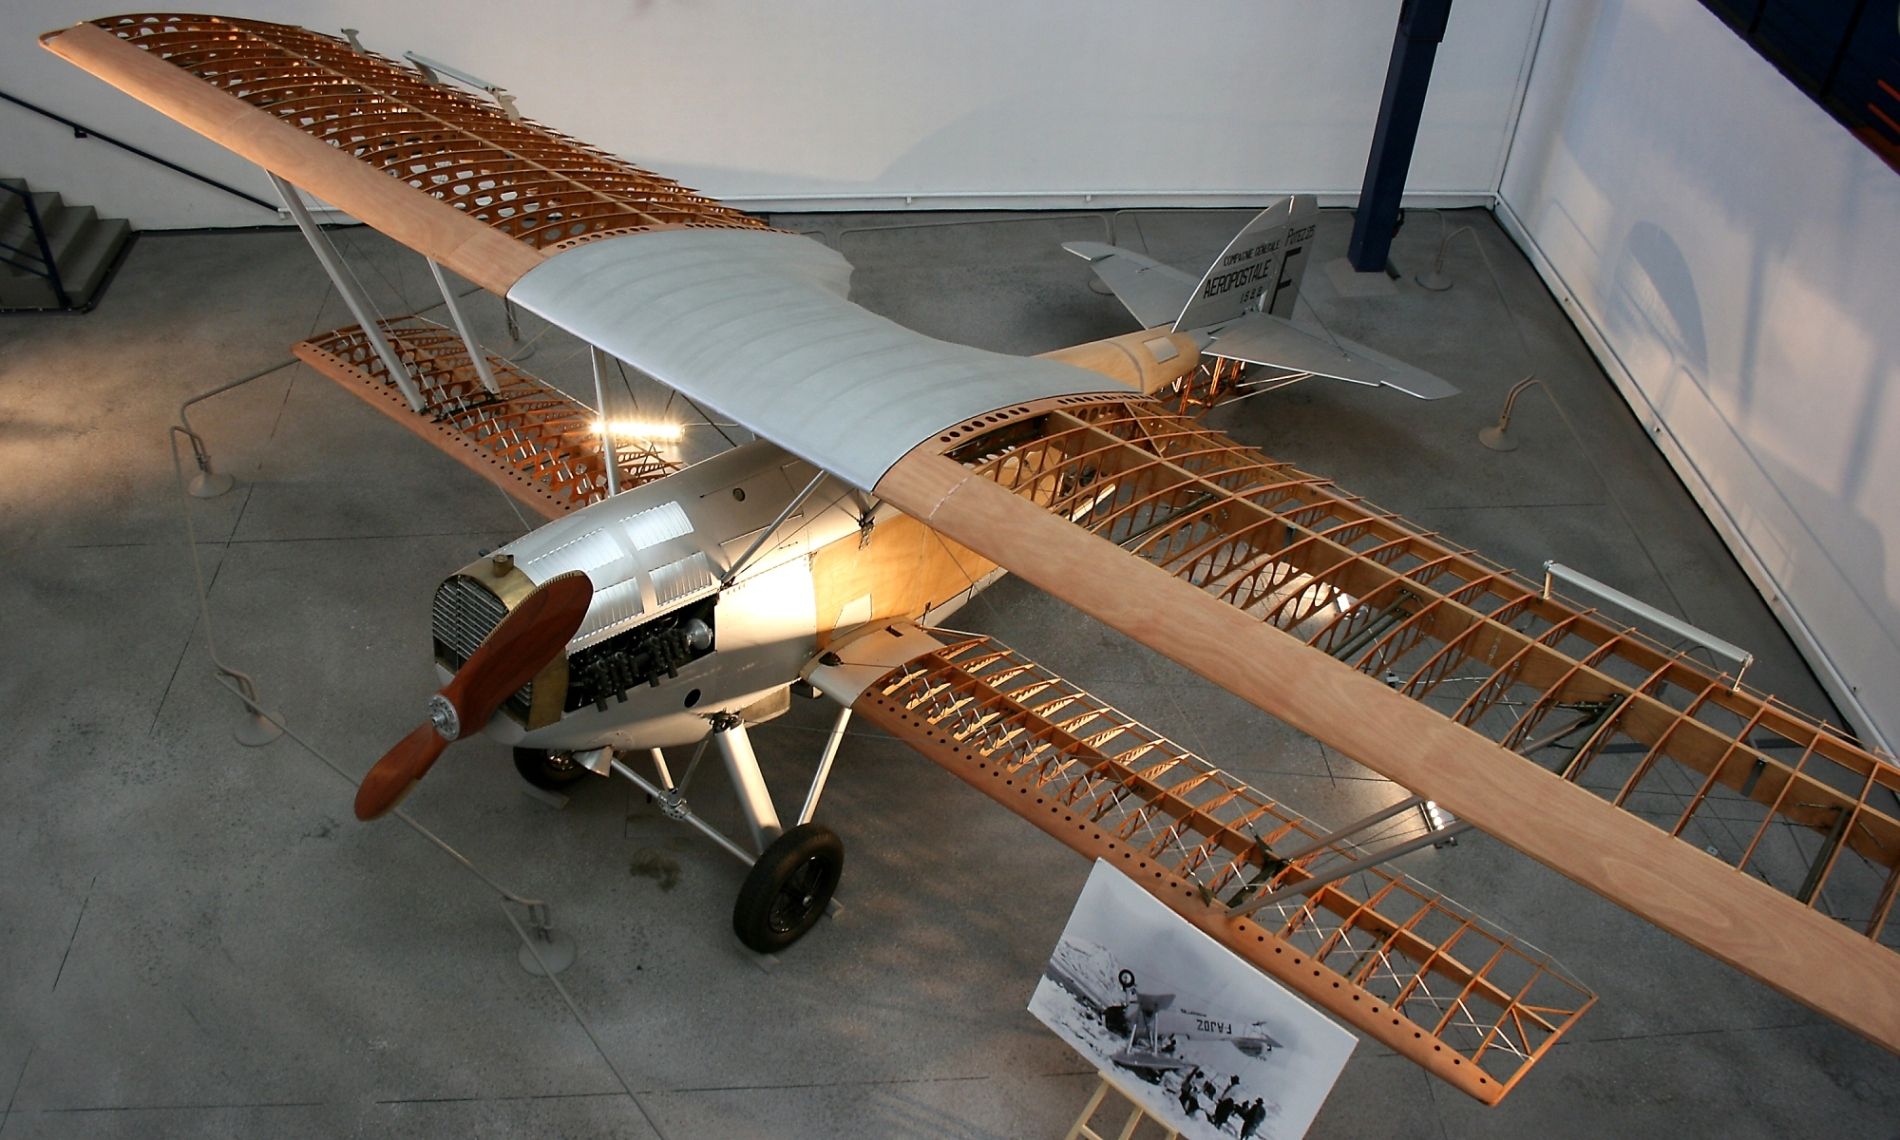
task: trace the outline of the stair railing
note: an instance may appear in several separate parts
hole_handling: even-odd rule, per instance
[[[28,249],[0,240],[0,250],[6,251],[6,255],[0,255],[0,261],[23,271],[47,280],[53,291],[61,309],[71,309],[73,305],[62,280],[52,252],[45,226],[29,189],[0,181],[0,188],[20,198],[36,250]]]
[[[256,205],[277,214],[278,207],[264,199],[154,154],[139,147],[93,129],[57,113],[4,91],[0,91],[0,100],[4,100],[59,123],[71,129],[75,138],[95,138]]]

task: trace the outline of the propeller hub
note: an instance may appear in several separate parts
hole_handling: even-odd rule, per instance
[[[459,715],[453,703],[441,694],[431,695],[428,704],[429,718],[436,731],[446,740],[451,741],[458,739],[461,733],[461,727]]]

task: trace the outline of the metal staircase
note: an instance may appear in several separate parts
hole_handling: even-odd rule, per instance
[[[67,204],[59,193],[33,190],[19,179],[0,178],[0,312],[89,311],[95,304],[129,244],[132,232],[128,220],[100,218],[93,206]]]

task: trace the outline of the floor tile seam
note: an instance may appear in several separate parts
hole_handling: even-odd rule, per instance
[[[624,1099],[629,1095],[625,1090],[615,1088],[607,1090],[588,1092],[525,1094],[501,1096],[460,1096],[379,1098],[370,1103],[378,1106],[525,1102],[553,1100],[601,1099],[605,1098]]]
[[[1662,1031],[1654,1033],[1644,1033],[1598,1036],[1576,1033],[1567,1034],[1556,1044],[1560,1047],[1676,1039],[1717,1035],[1777,1032],[1813,1028],[1832,1028],[1834,1023],[1818,1017],[1801,1020],[1757,1025],[1718,1026],[1705,1028]]]
[[[262,468],[262,457],[269,454],[269,444],[274,442],[297,385],[305,370],[293,366],[302,360],[293,356],[290,362],[292,366],[285,387],[284,392],[265,438],[266,447],[262,451],[258,460],[250,469],[254,472]],[[304,339],[309,340],[316,336],[317,330],[313,327]],[[319,302],[318,318],[320,318],[323,304]]]
[[[405,541],[443,537],[472,537],[477,538],[514,534],[511,530],[485,528],[476,530],[379,534],[373,535],[332,535],[301,537],[267,538],[233,538],[223,545],[227,547],[330,542],[336,543]]]
[[[195,544],[200,547],[225,549],[238,545],[265,545],[277,543],[377,541],[387,541],[442,537],[487,537],[514,533],[514,531],[495,528],[485,528],[476,530],[382,534],[376,535],[345,535],[275,538],[202,539]],[[171,549],[179,544],[174,541],[63,544],[55,548],[63,550],[128,550]]]
[[[1190,686],[1170,685],[1151,679],[1146,683],[1159,689],[1181,721],[1196,738],[1191,743],[1191,751],[1197,756],[1205,758],[1208,753],[1204,731],[1200,726],[1209,718],[1192,715],[1176,690],[1184,690]],[[1080,687],[1085,687],[1082,682],[1074,682]]]
[[[19,1089],[23,1083],[24,1077],[36,1051],[36,1046],[29,1046],[26,1057],[22,1061],[21,1067],[11,1087],[6,1105],[0,1109],[0,1134],[4,1133],[13,1115]]]
[[[1603,499],[1556,502],[1532,502],[1497,504],[1480,503],[1468,504],[1446,504],[1414,509],[1415,513],[1421,514],[1431,511],[1532,510],[1614,506],[1607,497]]]
[[[90,897],[96,887],[97,877],[96,873],[91,878],[66,946],[49,992],[56,992],[81,927],[90,902]]]
[[[148,736],[156,735],[156,730],[172,690],[187,658],[190,654],[197,630],[206,619],[204,599],[200,598],[200,605],[186,632],[179,652],[163,689],[154,707],[153,717],[148,727]]]
[[[867,1089],[944,1084],[963,1084],[1015,1079],[1048,1080],[1096,1074],[1097,1070],[1091,1067],[1068,1070],[1028,1073],[1019,1072],[928,1077],[914,1077],[705,1086],[654,1087],[639,1089],[640,1095],[694,1095],[729,1092],[768,1092],[831,1089]]]
[[[51,1116],[130,1112],[163,1112],[241,1110],[319,1107],[338,1102],[314,1101],[280,1101],[166,1105],[129,1105],[81,1106],[45,1108],[13,1108],[11,1116],[40,1115]]]
[[[1451,1140],[1451,1134],[1445,1111],[1446,1106],[1439,1096],[1440,1081],[1428,1078],[1425,1082],[1428,1102],[1430,1106],[1432,1118],[1437,1127],[1440,1140]]]

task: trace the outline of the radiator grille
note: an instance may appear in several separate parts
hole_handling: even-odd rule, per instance
[[[451,670],[458,670],[508,612],[506,605],[488,589],[472,579],[458,575],[444,580],[433,595],[432,630],[437,661]],[[531,705],[532,683],[519,689],[504,705],[505,709],[525,721]]]

